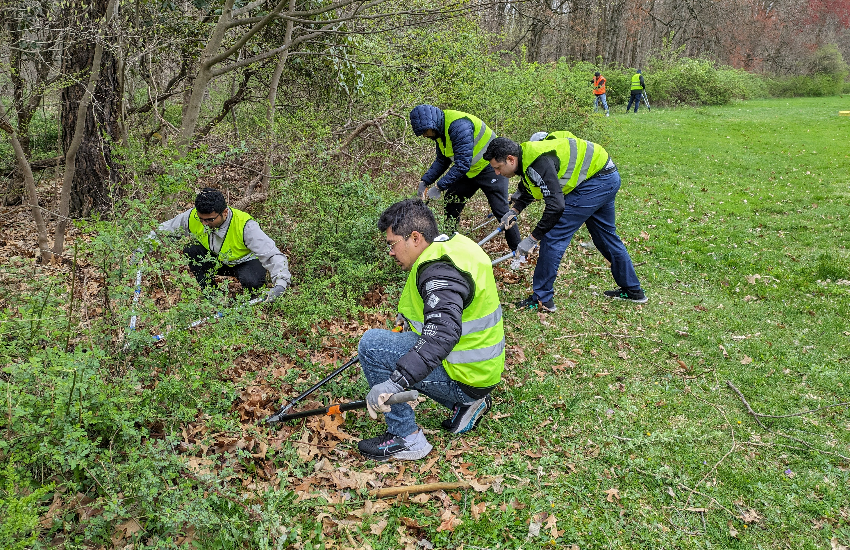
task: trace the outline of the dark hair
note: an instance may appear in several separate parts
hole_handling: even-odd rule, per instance
[[[599,72],[595,72],[595,76],[597,77],[601,76]]]
[[[407,237],[414,231],[420,232],[427,243],[431,243],[438,235],[437,224],[432,211],[419,199],[410,198],[400,201],[390,206],[382,213],[378,223],[378,229],[384,233],[390,227],[396,235]]]
[[[490,142],[485,153],[484,152],[483,158],[488,161],[494,159],[498,162],[505,162],[508,155],[509,155],[519,158],[521,155],[521,149],[519,144],[507,138],[501,137],[497,137]]]
[[[195,207],[197,211],[202,214],[208,214],[213,212],[222,213],[226,208],[226,201],[224,195],[219,191],[215,189],[207,187],[202,189],[197,196],[195,200]]]

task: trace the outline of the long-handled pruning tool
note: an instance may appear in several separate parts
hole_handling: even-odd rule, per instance
[[[141,293],[142,270],[140,266],[136,273],[134,293],[131,309],[131,318],[129,324],[129,332],[132,332],[136,330],[137,318],[136,309]],[[131,258],[131,265],[135,265],[138,252],[134,252]],[[129,340],[127,340],[127,333],[125,337],[124,352],[129,348],[130,344]]]
[[[476,226],[469,230],[470,233],[482,228],[496,220],[495,216],[492,212],[487,215],[484,221]]]
[[[353,365],[359,362],[359,356],[357,354],[340,367],[336,369],[323,379],[293,399],[285,406],[279,410],[273,415],[266,419],[265,423],[276,422],[288,412],[294,405],[308,396]]]
[[[275,415],[265,420],[264,424],[271,424],[318,415],[337,415],[350,410],[363,409],[367,407],[365,399],[359,401],[337,404],[322,408],[281,415]],[[400,403],[417,400],[419,395],[416,390],[410,390],[392,395],[385,403],[390,405]]]
[[[201,325],[209,320],[221,318],[225,316],[226,312],[219,311],[214,314],[197,320],[184,327],[187,330]],[[152,337],[152,342],[159,342],[165,339],[171,331],[166,332]],[[254,299],[253,299],[246,304],[248,306],[252,306],[265,301],[265,297],[259,297]]]

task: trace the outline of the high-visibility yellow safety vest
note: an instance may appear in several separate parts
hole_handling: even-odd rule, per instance
[[[568,138],[578,139],[575,135],[568,131],[556,131],[548,134],[544,139],[548,140],[557,139],[570,139]]]
[[[463,112],[451,110],[444,110],[445,121],[444,125],[445,129],[445,135],[443,139],[438,139],[437,144],[442,154],[454,161],[454,155],[453,146],[449,136],[449,128],[452,122],[464,118],[470,120],[474,126],[474,141],[473,154],[469,171],[465,175],[471,178],[478,174],[487,166],[489,166],[489,162],[482,158],[490,142],[497,137],[495,134],[486,124],[476,117]]]
[[[230,207],[231,219],[220,250],[216,258],[224,264],[232,265],[251,252],[244,243],[244,229],[247,222],[253,218],[247,213],[234,208]],[[209,252],[212,236],[206,232],[205,227],[200,220],[196,209],[192,209],[189,218],[188,229]]]
[[[522,154],[522,170],[521,175],[527,188],[536,199],[543,199],[542,190],[526,175],[526,171],[537,158],[546,153],[555,153],[560,163],[558,174],[564,196],[584,181],[592,177],[606,165],[609,159],[609,155],[603,147],[588,141],[576,138],[558,139],[550,139],[534,142],[525,142],[521,144]]]
[[[413,331],[420,335],[425,324],[423,299],[418,290],[418,276],[424,267],[435,261],[448,262],[458,269],[472,289],[462,312],[462,333],[459,341],[442,363],[446,371],[452,379],[473,387],[491,387],[500,381],[505,361],[505,341],[501,306],[489,256],[475,242],[460,234],[456,234],[446,241],[434,241],[422,252],[410,271],[399,302],[399,311],[408,321]]]
[[[641,86],[640,81],[641,74],[640,73],[636,73],[632,76],[631,83],[631,90],[643,90],[643,86]]]

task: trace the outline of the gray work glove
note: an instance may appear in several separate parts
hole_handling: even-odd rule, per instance
[[[516,252],[518,256],[528,256],[533,249],[537,246],[539,242],[530,235],[520,242],[517,247]]]
[[[434,185],[428,189],[427,194],[427,199],[432,200],[437,200],[441,198],[442,190],[438,186]]]
[[[517,190],[516,192],[511,195],[510,196],[508,201],[509,205],[510,206],[511,206],[520,198],[522,194],[520,190]]]
[[[519,215],[517,211],[512,208],[504,215],[503,215],[500,221],[501,225],[506,229],[510,228],[514,224],[516,223]]]
[[[377,419],[377,412],[390,412],[391,407],[384,402],[395,394],[404,390],[399,384],[388,379],[384,382],[378,384],[372,387],[366,397],[367,409],[369,414],[372,419]]]
[[[285,290],[286,287],[282,285],[277,285],[271,289],[267,292],[264,302],[269,303],[274,302]]]
[[[418,185],[417,197],[424,198],[426,190],[427,190],[428,186],[424,181],[420,181]]]

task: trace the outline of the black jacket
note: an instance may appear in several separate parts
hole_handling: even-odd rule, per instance
[[[565,208],[565,199],[558,176],[560,161],[555,154],[546,153],[536,159],[521,177],[519,186],[520,196],[513,204],[513,208],[520,212],[535,200],[525,185],[526,178],[530,178],[536,186],[541,189],[545,206],[543,215],[530,235],[538,241],[550,230],[554,227],[560,218]],[[518,161],[521,168],[522,164],[521,157]]]

